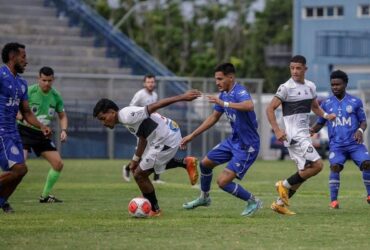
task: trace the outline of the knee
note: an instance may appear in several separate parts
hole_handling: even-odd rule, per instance
[[[320,160],[317,161],[312,163],[311,165],[315,171],[314,170],[314,175],[315,175],[319,173],[323,170],[323,166],[324,166],[322,161]]]
[[[223,189],[228,183],[227,181],[222,178],[218,178],[217,180],[217,184],[219,188]]]
[[[361,170],[366,171],[370,171],[370,161],[364,161],[361,165]]]
[[[335,165],[331,165],[330,168],[332,172],[339,173],[343,170],[343,166],[338,164],[333,164]]]
[[[62,160],[58,160],[60,161],[55,162],[52,166],[54,170],[59,172],[62,171],[62,170],[64,166],[64,164]]]
[[[27,174],[28,170],[27,166],[25,165],[21,165],[20,167],[16,168],[14,172],[17,178],[22,178]]]

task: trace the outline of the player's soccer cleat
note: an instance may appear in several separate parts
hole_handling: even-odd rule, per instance
[[[185,158],[186,164],[186,169],[188,173],[191,185],[195,185],[197,183],[198,179],[198,168],[197,170],[198,161],[196,157],[193,157],[189,156]]]
[[[161,210],[160,209],[155,211],[151,210],[149,213],[149,217],[157,217],[161,216]]]
[[[185,203],[183,204],[183,208],[188,209],[193,209],[199,206],[209,206],[211,203],[211,197],[203,198],[200,197],[190,202]]]
[[[5,214],[6,213],[14,213],[14,210],[13,209],[7,201],[1,206],[1,207]]]
[[[240,214],[243,216],[251,216],[257,212],[258,210],[258,209],[262,208],[262,201],[258,199],[255,199],[255,201],[249,201],[246,207],[242,213]]]
[[[124,166],[123,164],[122,171],[122,175],[123,179],[127,182],[130,182],[130,169],[126,167],[129,166],[125,164]]]
[[[275,202],[273,202],[271,206],[271,209],[276,212],[281,214],[288,215],[295,215],[296,213],[290,210],[285,206],[283,205],[279,205]]]
[[[336,200],[332,201],[330,204],[330,208],[335,209],[339,209],[339,202]]]
[[[153,183],[158,184],[165,184],[166,182],[159,179],[155,180],[153,180]]]
[[[279,181],[275,184],[276,188],[277,192],[278,192],[279,196],[283,202],[286,206],[289,206],[289,193],[288,188],[287,188],[283,185],[283,181]]]
[[[367,198],[367,203],[370,204],[370,194]]]
[[[44,198],[45,197],[40,196],[39,201],[41,203],[60,203],[64,201],[57,199],[55,196],[49,195],[48,196]]]

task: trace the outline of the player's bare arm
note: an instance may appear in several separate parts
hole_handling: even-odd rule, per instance
[[[137,167],[139,164],[141,158],[144,152],[147,145],[147,140],[143,137],[139,137],[139,138],[137,146],[136,151],[131,161],[130,166],[131,171],[134,171]]]
[[[20,105],[20,110],[21,114],[23,117],[28,123],[41,129],[41,130],[45,136],[50,136],[51,134],[51,129],[40,122],[37,119],[31,110],[29,106],[29,105],[28,101],[22,101]]]
[[[180,148],[183,149],[187,148],[186,147],[186,144],[189,142],[198,135],[209,129],[211,127],[219,120],[222,115],[223,114],[217,111],[213,111],[213,113],[205,120],[204,120],[202,124],[190,134],[184,137],[181,142],[180,144]]]
[[[274,96],[270,103],[266,109],[266,114],[269,122],[274,132],[277,139],[277,140],[282,141],[287,140],[285,131],[282,130],[279,126],[276,118],[275,111],[282,103],[280,99]]]
[[[60,138],[61,142],[65,142],[67,139],[67,132],[68,124],[68,120],[67,116],[65,112],[62,112],[58,113],[58,114],[60,125],[61,131]]]
[[[310,135],[313,136],[313,134],[318,133],[324,126],[324,124],[319,124],[317,123],[315,124],[311,127],[309,131],[310,131]]]
[[[148,114],[149,114],[153,113],[159,109],[167,106],[173,103],[183,101],[191,101],[201,96],[201,92],[197,90],[189,90],[183,94],[175,96],[162,99],[154,103],[147,106],[147,108]]]
[[[253,111],[254,109],[254,105],[252,100],[249,100],[238,103],[234,102],[228,102],[228,107],[231,108],[241,111]],[[208,99],[210,103],[218,104],[219,105],[224,107],[225,106],[225,102],[221,100],[216,96],[207,96]]]
[[[330,121],[335,119],[336,117],[335,113],[329,114],[325,113],[325,111],[320,107],[318,102],[316,98],[315,98],[312,103],[311,106],[311,110],[317,115],[324,118],[325,119]]]
[[[367,123],[366,121],[362,121],[360,124],[359,128],[356,131],[354,135],[354,137],[357,143],[359,144],[363,143],[363,133],[366,129],[367,127]]]

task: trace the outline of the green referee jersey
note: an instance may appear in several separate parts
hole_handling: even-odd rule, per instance
[[[64,105],[62,97],[58,91],[53,88],[47,93],[42,92],[38,84],[35,84],[28,87],[28,98],[30,108],[39,121],[44,125],[49,126],[56,113],[64,112]],[[25,121],[19,121],[17,122],[23,125],[27,125]],[[28,125],[35,129],[40,130],[33,126]]]

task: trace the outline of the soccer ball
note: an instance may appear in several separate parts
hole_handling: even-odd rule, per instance
[[[146,198],[140,197],[136,197],[131,200],[128,205],[128,211],[131,216],[138,218],[143,218],[148,217],[149,214],[151,210],[151,206],[150,202]]]

